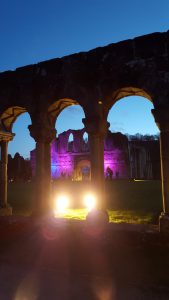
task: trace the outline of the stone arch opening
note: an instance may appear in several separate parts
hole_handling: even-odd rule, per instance
[[[75,99],[63,98],[65,99],[60,99],[56,101],[48,107],[48,111],[49,117],[52,123],[55,124],[57,122],[57,118],[59,117],[61,113],[65,111],[66,108],[66,111],[68,107],[75,107],[80,106],[78,102],[79,101],[73,100]]]
[[[12,132],[15,134],[13,139],[9,144],[9,154],[10,152],[12,156],[17,152],[19,152],[23,157],[27,159],[30,158],[30,152],[35,146],[35,142],[33,138],[30,135],[29,131],[28,126],[32,124],[31,118],[29,113],[27,112],[23,112],[23,113],[19,115],[12,125]],[[21,129],[22,127],[22,131]]]
[[[149,179],[160,179],[160,159],[158,135],[158,129],[150,110],[153,109],[153,103],[141,95],[137,96],[132,96],[124,97],[115,102],[108,114],[108,120],[110,124],[109,132],[108,136],[114,135],[114,143],[113,147],[116,148],[116,160],[118,163],[111,168],[116,178],[124,178]],[[110,162],[106,163],[106,167],[109,167]],[[152,149],[155,148],[155,153]],[[114,132],[111,135],[110,132]],[[156,174],[158,169],[158,175]],[[108,145],[108,138],[107,143]]]
[[[162,205],[161,196],[156,201],[156,209],[150,197],[148,204],[144,204],[144,200],[139,202],[139,198],[135,192],[138,188],[139,183],[133,183],[137,180],[156,180],[153,182],[140,184],[140,192],[144,194],[147,189],[152,197],[157,186],[160,188],[161,173],[160,156],[159,131],[151,112],[154,107],[152,99],[145,97],[145,94],[128,96],[124,93],[124,97],[117,99],[116,100],[109,111],[108,120],[110,127],[105,142],[106,150],[110,150],[111,146],[113,150],[111,157],[111,159],[105,150],[104,156],[104,171],[107,179],[129,179],[127,184],[133,194],[133,198],[130,204],[130,198],[128,204],[132,206],[132,201],[135,202],[133,209],[138,209],[152,212],[152,216],[156,215],[160,212]]]
[[[14,106],[6,109],[1,114],[1,125],[3,129],[6,133],[11,134],[12,138],[9,143],[6,144],[6,160],[4,164],[6,167],[6,175],[4,174],[6,182],[7,182],[9,191],[8,201],[13,208],[13,211],[19,215],[24,213],[29,214],[32,210],[32,196],[31,187],[32,171],[30,157],[30,151],[34,148],[35,144],[29,133],[28,127],[32,122],[31,117],[26,108]],[[26,191],[25,201],[19,204],[20,206],[17,205],[15,197],[16,193],[21,199],[22,197],[23,190]],[[5,192],[7,200],[7,187]],[[29,187],[27,186],[29,181]],[[13,191],[11,194],[11,190]]]
[[[70,133],[68,137],[67,150],[69,152],[74,152],[74,138],[73,133]]]
[[[76,165],[74,171],[74,180],[77,181],[87,181],[91,179],[91,164],[90,160],[82,159],[80,160],[76,163]]]
[[[57,138],[52,142],[51,147],[51,163],[52,177],[56,179],[58,178],[69,179],[73,179],[73,175],[75,162],[75,158],[77,154],[79,147],[79,142],[81,146],[81,138],[78,133],[78,130],[82,130],[83,126],[82,120],[85,115],[82,107],[77,103],[79,102],[69,99],[59,100],[60,109],[55,106],[55,111],[50,109],[49,112],[53,114],[53,121],[55,121],[55,127],[57,131]]]
[[[59,100],[59,102],[54,104],[56,105],[56,109],[53,111],[49,110],[49,113],[52,117],[55,124],[56,129],[58,133],[59,134],[64,131],[66,131],[70,129],[72,130],[76,129],[80,129],[83,128],[84,124],[83,126],[82,120],[85,116],[85,113],[83,108],[77,101],[68,99],[64,100]],[[58,106],[59,104],[59,108]]]
[[[112,94],[109,101],[109,110],[116,101],[117,103],[117,101],[130,96],[135,96],[142,97],[150,101],[151,102],[153,102],[153,100],[149,92],[137,87],[128,86],[130,87],[125,87],[118,89],[112,93]]]
[[[83,138],[82,151],[84,152],[88,152],[89,150],[89,146],[88,133],[85,131],[83,134]]]

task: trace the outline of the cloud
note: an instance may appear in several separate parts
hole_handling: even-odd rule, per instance
[[[111,122],[110,124],[110,128],[109,129],[113,132],[124,132],[125,131],[124,127],[124,123],[120,122]]]

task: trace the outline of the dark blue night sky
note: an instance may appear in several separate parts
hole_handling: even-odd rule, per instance
[[[120,0],[116,1],[110,0],[75,0],[51,0],[45,1],[41,0],[32,0],[26,1],[22,0],[0,0],[0,71],[14,69],[19,66],[36,63],[40,61],[62,56],[81,51],[86,51],[93,48],[115,42],[154,32],[161,32],[169,30],[169,0]],[[132,133],[156,133],[157,129],[150,112],[152,105],[149,101],[136,97],[131,97],[117,102],[110,112],[109,119],[111,126],[111,130]],[[17,135],[9,147],[9,151],[12,155],[17,151],[26,157],[29,157],[29,152],[34,146],[34,142],[29,136],[26,128],[30,122],[28,114],[24,114],[18,118],[14,125],[13,130]],[[71,128],[82,128],[81,120],[83,113],[79,107],[70,107],[62,113],[56,124],[58,132]],[[70,124],[70,115],[73,120]]]

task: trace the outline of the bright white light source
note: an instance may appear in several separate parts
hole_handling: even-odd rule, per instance
[[[65,209],[68,207],[69,203],[69,198],[65,195],[61,195],[57,197],[56,202],[56,211],[59,213],[64,213]]]
[[[95,208],[96,204],[96,198],[94,194],[88,194],[84,196],[84,203],[88,210],[93,210],[91,209]]]

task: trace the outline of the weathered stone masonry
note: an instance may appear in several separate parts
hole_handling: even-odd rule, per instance
[[[159,140],[154,140],[149,141],[141,140],[130,140],[124,135],[118,132],[114,134],[109,130],[104,141],[104,174],[105,178],[110,179],[160,179],[160,169]],[[64,178],[76,181],[83,180],[90,180],[90,171],[91,167],[90,154],[90,148],[88,140],[85,141],[83,137],[86,129],[76,130],[70,130],[70,129],[60,134],[52,143],[50,151],[51,151],[51,175],[52,179]],[[35,176],[36,164],[36,150],[32,150],[30,154],[31,156],[32,175]],[[70,143],[69,138],[71,134],[73,139]]]
[[[100,199],[100,207],[104,207],[104,179],[103,181],[104,169],[103,159],[104,153],[104,138],[109,126],[107,119],[108,112],[115,102],[126,96],[137,95],[145,97],[153,103],[154,107],[153,114],[161,132],[161,166],[164,210],[160,220],[161,230],[169,230],[169,194],[168,190],[169,182],[168,160],[169,154],[168,142],[169,114],[169,31],[162,33],[155,33],[129,40],[124,41],[95,49],[88,52],[84,52],[27,66],[11,71],[4,72],[0,74],[0,113],[1,125],[5,132],[11,133],[13,123],[20,114],[26,111],[29,113],[32,121],[30,128],[30,134],[36,140],[37,154],[36,181],[35,190],[36,194],[35,201],[34,213],[42,215],[47,213],[51,208],[51,203],[46,195],[50,193],[50,144],[55,137],[55,123],[56,119],[62,110],[66,107],[73,104],[80,104],[84,110],[85,116],[83,122],[86,130],[89,135],[89,139],[91,152],[91,178],[94,184],[100,187],[100,192],[102,196]],[[44,192],[44,173],[48,183]],[[4,185],[6,185],[6,174],[3,178]],[[6,189],[1,188],[1,192]],[[3,196],[1,193],[1,200]]]

